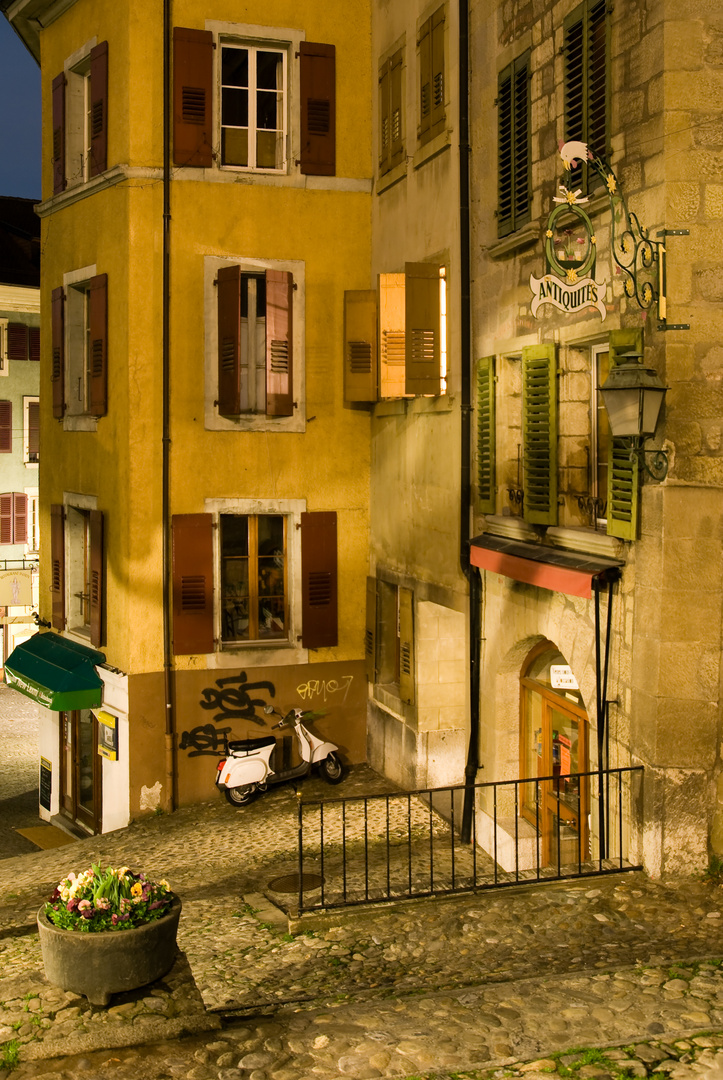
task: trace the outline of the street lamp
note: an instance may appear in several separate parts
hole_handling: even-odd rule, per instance
[[[604,384],[599,387],[608,416],[613,437],[621,440],[630,450],[631,461],[638,457],[651,477],[660,481],[664,480],[668,471],[667,454],[661,450],[646,451],[642,448],[645,440],[654,436],[664,398],[668,388],[664,386],[654,369],[643,366],[643,354],[633,350],[617,355]],[[646,453],[652,457],[650,466],[645,459]]]

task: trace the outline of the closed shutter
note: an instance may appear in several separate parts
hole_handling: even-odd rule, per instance
[[[28,328],[26,325],[17,323],[8,323],[7,330],[7,356],[9,360],[24,361],[28,360],[29,350],[29,341]]]
[[[0,495],[0,545],[9,545],[13,543],[13,493],[4,493]]]
[[[611,438],[608,448],[607,533],[625,540],[636,540],[638,533],[640,478],[638,457],[631,461],[629,448],[624,446],[622,440]],[[632,350],[643,354],[643,328],[614,330],[609,333],[609,347],[610,369],[614,366],[619,354]]]
[[[389,85],[390,147],[390,166],[393,167],[401,163],[404,159],[403,124],[402,93],[402,67],[403,53],[400,48],[390,60]]]
[[[608,59],[607,4],[606,0],[598,0],[597,4],[589,4],[589,11],[586,38],[587,62],[587,75],[586,82],[588,94],[587,107],[587,141],[589,149],[597,156],[607,160],[608,97]]]
[[[390,71],[391,61],[387,60],[384,65],[379,76],[379,137],[380,141],[379,168],[380,175],[385,173],[391,168],[391,112],[390,89]]]
[[[335,47],[330,45],[301,42],[300,47],[301,142],[300,172],[307,175],[335,175]]]
[[[176,166],[210,167],[213,162],[212,98],[213,90],[213,34],[209,31],[175,27],[173,33],[173,159]]]
[[[374,402],[377,398],[377,296],[375,290],[353,290],[344,292],[344,402]]]
[[[514,231],[513,198],[514,175],[513,170],[513,105],[512,82],[512,65],[510,64],[498,75],[498,197],[497,220],[498,237],[503,237]]]
[[[51,578],[52,624],[55,629],[61,630],[65,629],[65,586],[64,573],[65,569],[64,554],[64,524],[65,516],[64,507],[58,503],[50,506],[51,518],[50,540],[51,544]]]
[[[496,437],[495,414],[495,386],[494,355],[478,359],[476,377],[476,496],[478,513],[493,514],[496,509]]]
[[[407,263],[405,267],[405,393],[411,395],[440,395],[440,373],[440,279],[438,266],[426,263]]]
[[[29,361],[39,362],[40,358],[40,331],[39,327],[29,327]]]
[[[366,619],[364,648],[366,676],[369,682],[373,684],[377,681],[376,662],[377,601],[377,579],[369,576],[366,583]]]
[[[584,5],[580,5],[564,20],[563,29],[564,75],[564,141],[585,141],[585,113],[587,102],[587,89],[585,81]],[[569,190],[574,190],[583,185],[583,166],[579,161],[565,182]]]
[[[28,520],[27,507],[28,500],[26,494],[22,493],[13,493],[12,497],[13,503],[13,544],[26,544],[28,540],[27,533],[27,524]]]
[[[556,345],[551,344],[524,348],[522,352],[522,389],[523,399],[522,418],[524,449],[523,463],[524,520],[535,524],[556,525],[558,516],[557,495],[558,488],[557,385]]]
[[[91,510],[89,526],[90,538],[90,571],[89,594],[90,636],[91,644],[98,646],[104,644],[103,638],[104,594],[104,558],[103,513],[98,510]]]
[[[380,395],[382,399],[402,397],[405,392],[405,274],[379,274],[379,365]]]
[[[175,655],[213,653],[214,645],[213,601],[213,520],[210,514],[172,515],[173,581],[173,650]]]
[[[52,363],[51,368],[53,415],[55,419],[62,419],[65,411],[64,390],[64,291],[61,286],[52,291],[51,304]]]
[[[413,592],[409,589],[400,587],[398,599],[399,605],[399,691],[401,700],[408,704],[413,704],[415,699],[414,656],[414,633]]]
[[[108,41],[96,45],[90,52],[90,78],[91,114],[90,118],[91,134],[91,151],[89,175],[92,177],[100,174],[107,169],[107,108],[108,86]]]
[[[219,268],[217,279],[218,345],[218,409],[221,416],[237,417],[241,411],[241,375],[240,294],[240,268],[237,264]],[[244,357],[244,375],[248,379],[248,357]]]
[[[28,404],[28,459],[31,463],[39,461],[40,421],[39,406],[39,402],[31,400]]]
[[[498,78],[498,236],[502,237],[514,231],[530,219],[530,76],[528,52],[506,67]]]
[[[327,512],[306,512],[301,515],[302,582],[302,644],[304,648],[316,649],[336,646],[338,642],[337,607],[337,516],[335,511]]]
[[[90,280],[89,297],[90,349],[90,413],[97,417],[106,415],[107,411],[107,274],[95,276]]]
[[[266,412],[268,416],[292,416],[294,411],[293,392],[293,322],[292,318],[293,296],[293,275],[288,271],[269,271],[266,274]]]
[[[8,400],[2,400],[0,403],[0,453],[12,453],[12,403]]]
[[[608,24],[606,0],[587,0],[566,18],[563,25],[564,74],[564,121],[565,141],[579,140],[585,142],[593,153],[606,160],[609,101]],[[581,186],[586,193],[593,186],[596,175],[586,162],[581,162],[570,172],[567,184],[569,191]]]
[[[65,74],[61,72],[52,82],[52,153],[53,175],[53,194],[58,194],[66,188],[65,162],[65,95],[66,79]]]
[[[430,32],[431,44],[432,106],[430,120],[429,137],[433,138],[442,132],[445,126],[445,98],[446,94],[444,52],[444,36],[445,20],[444,7],[440,7],[431,18],[431,28]]]
[[[431,19],[427,19],[420,29],[417,45],[417,49],[419,73],[419,115],[418,138],[421,143],[426,142],[430,137],[430,128],[432,109],[432,76]]]

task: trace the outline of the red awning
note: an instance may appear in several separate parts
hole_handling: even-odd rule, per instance
[[[470,562],[477,567],[506,576],[518,581],[555,591],[587,598],[592,596],[593,579],[602,584],[619,579],[624,562],[616,560],[610,560],[540,544],[525,543],[490,534],[483,534],[471,540]]]

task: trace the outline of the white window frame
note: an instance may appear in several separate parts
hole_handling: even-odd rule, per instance
[[[302,593],[301,576],[301,514],[306,511],[306,500],[222,499],[205,499],[205,512],[213,514],[214,524],[214,576],[217,586],[214,590],[214,636],[217,643],[215,652],[209,656],[209,667],[238,668],[240,662],[253,666],[291,665],[308,662],[308,652],[300,643]],[[219,517],[223,515],[235,514],[247,516],[280,515],[287,517],[287,586],[289,621],[288,637],[272,644],[261,641],[238,643],[221,642],[221,546]]]
[[[23,461],[28,469],[38,469],[39,459],[36,461],[30,461],[29,446],[29,407],[31,403],[39,404],[39,398],[36,394],[35,396],[23,396]]]
[[[65,361],[64,382],[65,410],[63,420],[63,430],[97,430],[97,419],[89,411],[88,350],[88,313],[87,308],[90,279],[97,275],[96,265],[92,264],[64,274],[63,285],[65,296],[65,316],[64,320],[65,346]],[[79,401],[77,389],[79,379],[83,398]],[[77,390],[74,396],[72,387]]]
[[[205,430],[237,431],[303,432],[306,426],[305,407],[305,265],[303,261],[249,259],[242,256],[221,258],[207,255],[204,259],[205,388]],[[293,400],[296,404],[291,417],[272,417],[262,413],[245,414],[235,418],[221,417],[215,404],[218,398],[218,312],[217,289],[214,282],[221,267],[239,264],[242,273],[261,274],[268,270],[290,271],[293,276],[294,285],[293,296],[292,343],[293,353]]]
[[[7,356],[7,328],[10,320],[6,318],[0,318],[0,376],[9,376],[9,364]]]
[[[217,89],[219,104],[219,167],[243,172],[287,174],[288,170],[288,122],[289,118],[288,97],[288,70],[289,64],[288,43],[276,42],[255,42],[244,40],[222,38],[218,44],[219,60],[217,67]],[[244,49],[249,53],[248,118],[248,151],[249,163],[244,165],[223,162],[223,99],[222,66],[223,50],[227,48],[239,50]],[[280,165],[273,167],[256,165],[256,134],[258,133],[255,96],[257,89],[257,54],[264,51],[277,52],[282,55],[282,84],[279,91],[281,95],[281,129],[282,159]]]
[[[65,114],[65,167],[66,185],[68,189],[78,187],[90,181],[90,53],[97,43],[97,37],[93,37],[67,58],[64,64],[64,72],[66,79]]]
[[[27,497],[27,530],[28,542],[26,545],[26,554],[30,555],[38,553],[40,541],[39,532],[39,489],[36,487],[26,487],[24,491]]]
[[[65,513],[64,542],[65,572],[65,608],[67,620],[67,632],[87,645],[90,639],[90,624],[71,624],[72,619],[77,618],[78,600],[78,584],[84,585],[83,560],[85,549],[87,522],[87,511],[98,509],[98,497],[73,492],[64,492],[63,501]]]

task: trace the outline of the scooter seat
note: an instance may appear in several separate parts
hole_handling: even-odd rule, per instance
[[[270,745],[274,745],[277,742],[273,736],[260,737],[228,742],[228,747],[229,751],[250,752]]]

